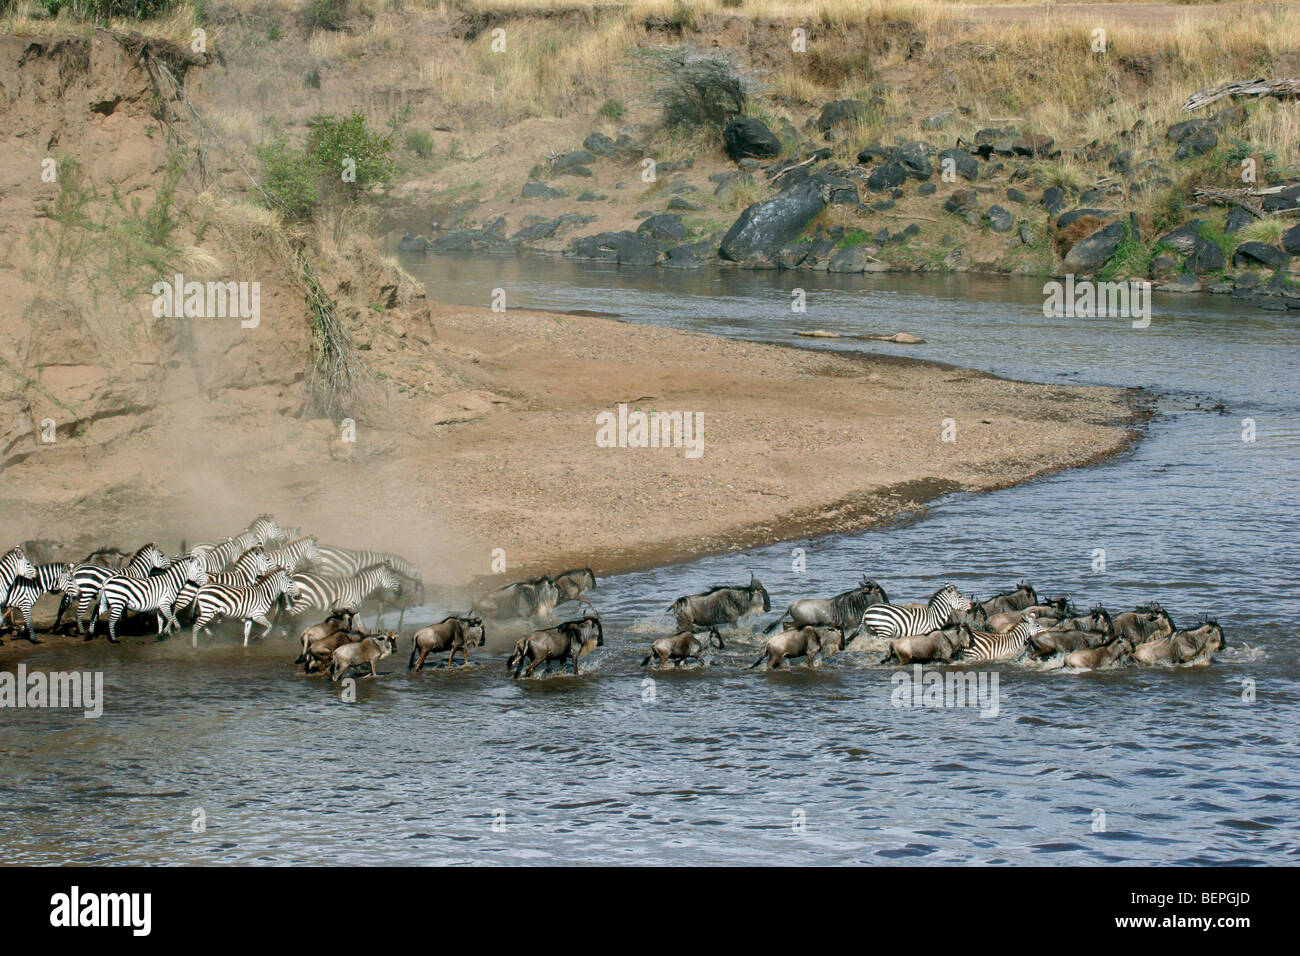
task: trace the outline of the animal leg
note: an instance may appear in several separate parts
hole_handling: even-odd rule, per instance
[[[24,607],[23,612],[24,619],[27,635],[27,640],[33,644],[38,644],[42,642],[36,638],[34,628],[33,615],[31,607]]]

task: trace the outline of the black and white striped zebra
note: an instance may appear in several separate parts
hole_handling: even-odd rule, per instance
[[[56,629],[68,607],[75,604],[77,629],[80,634],[86,634],[85,619],[95,606],[104,583],[114,576],[123,575],[134,578],[146,578],[154,570],[167,565],[167,558],[154,542],[150,542],[137,550],[123,568],[111,568],[85,563],[74,565],[72,573],[77,595],[74,599],[66,596],[61,601],[55,624]]]
[[[284,568],[292,573],[319,560],[319,550],[315,536],[303,536],[291,540],[283,546],[266,551],[273,564]]]
[[[8,600],[10,589],[19,578],[34,578],[37,572],[21,546],[16,546],[0,557],[0,605]]]
[[[67,563],[48,563],[35,566],[35,573],[32,577],[21,576],[15,579],[2,603],[5,610],[12,610],[15,629],[20,631],[17,618],[21,615],[28,642],[34,644],[42,643],[35,637],[33,609],[38,600],[46,593],[62,592],[68,600],[76,601],[78,594],[72,575],[74,565]]]
[[[197,610],[192,632],[192,644],[197,648],[199,631],[206,630],[211,623],[222,618],[243,620],[244,628],[244,646],[248,645],[252,625],[256,623],[264,627],[262,637],[272,628],[267,613],[283,595],[291,602],[298,597],[298,587],[288,571],[277,565],[250,585],[209,584],[199,589],[195,601]]]
[[[881,638],[894,639],[916,635],[923,635],[946,627],[954,611],[967,611],[972,606],[969,598],[959,592],[953,584],[949,583],[934,593],[926,605],[910,605],[876,604],[864,611],[861,622],[854,636],[865,629],[870,635]]]
[[[109,613],[109,638],[112,643],[118,643],[115,630],[117,622],[125,611],[156,611],[158,615],[158,634],[162,634],[165,622],[169,631],[179,626],[172,608],[185,582],[193,582],[201,586],[207,583],[208,575],[197,558],[186,556],[177,559],[157,574],[146,578],[134,578],[123,575],[115,576],[106,581],[100,590],[97,616],[92,618],[90,631],[92,638],[98,614]]]
[[[288,605],[288,614],[295,616],[314,611],[330,613],[337,609],[349,608],[358,612],[364,601],[377,594],[387,591],[394,595],[398,594],[401,586],[398,577],[387,564],[379,563],[364,569],[357,574],[347,577],[331,577],[312,572],[300,572],[292,576],[298,591],[297,597]]]
[[[419,569],[399,555],[393,553],[368,550],[357,550],[318,544],[318,556],[312,569],[313,573],[335,577],[347,577],[352,576],[373,565],[383,564],[399,574],[417,582],[421,580]]]
[[[249,586],[277,565],[270,557],[267,551],[260,545],[249,549],[234,563],[229,571],[208,573],[208,586],[217,584],[237,586]],[[199,589],[198,585],[188,581],[180,590],[173,609],[178,614],[191,606]]]
[[[219,573],[229,570],[235,561],[248,550],[254,547],[277,543],[280,539],[281,530],[270,515],[259,515],[247,529],[227,538],[224,542],[196,545],[191,552],[203,563],[204,569],[210,573]]]
[[[965,627],[970,636],[970,644],[959,653],[958,660],[964,662],[986,662],[1014,660],[1021,656],[1030,637],[1044,632],[1045,628],[1038,622],[1035,614],[1030,614],[1012,629],[1004,633],[996,633],[985,631],[978,631]]]

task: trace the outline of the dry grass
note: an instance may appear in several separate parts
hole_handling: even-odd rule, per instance
[[[54,19],[41,14],[39,5],[29,0],[19,0],[0,17],[0,34],[20,36],[77,35],[88,35],[96,29],[96,24],[75,19],[64,10]],[[107,24],[108,28],[124,32],[138,32],[147,36],[170,41],[187,46],[191,43],[192,32],[199,24],[192,7],[184,3],[165,16],[154,20],[114,20]],[[216,32],[210,27],[204,27],[209,45],[217,40]]]

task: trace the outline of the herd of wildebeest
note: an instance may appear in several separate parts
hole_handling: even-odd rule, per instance
[[[307,673],[329,673],[336,682],[349,673],[377,676],[379,660],[396,653],[405,610],[425,602],[419,570],[397,554],[326,546],[300,529],[281,527],[268,515],[260,515],[246,528],[222,541],[197,545],[168,557],[152,542],[130,553],[106,547],[77,562],[32,563],[21,545],[0,556],[0,602],[11,628],[38,644],[32,609],[45,594],[58,594],[61,602],[52,628],[73,627],[91,641],[101,620],[106,620],[109,640],[116,643],[118,623],[156,619],[158,640],[167,637],[187,617],[194,643],[217,627],[241,626],[246,646],[254,627],[298,634],[298,662]],[[880,585],[864,576],[854,588],[830,597],[796,599],[758,634],[762,650],[750,667],[781,668],[784,662],[803,658],[810,668],[844,648],[879,664],[1010,662],[1028,658],[1082,670],[1130,664],[1207,664],[1225,645],[1223,629],[1210,617],[1180,629],[1157,602],[1112,615],[1100,604],[1081,614],[1066,596],[1043,600],[1027,582],[982,602],[947,583],[922,603],[894,604]],[[450,615],[412,634],[408,670],[420,672],[430,655],[448,653],[444,666],[469,663],[471,649],[485,647],[489,625],[505,634],[522,629],[505,663],[516,678],[557,667],[579,673],[579,660],[605,644],[601,617],[586,595],[597,586],[590,567],[510,583],[475,598],[466,613]],[[643,667],[705,663],[714,650],[725,650],[724,628],[751,653],[755,635],[739,630],[740,621],[771,613],[767,589],[752,575],[748,584],[719,586],[674,600],[667,610],[676,622],[672,633],[651,642]],[[552,623],[555,610],[571,602],[585,606],[581,617]],[[397,630],[377,630],[385,609],[400,611]],[[370,603],[377,613],[374,633],[361,624],[362,605]]]

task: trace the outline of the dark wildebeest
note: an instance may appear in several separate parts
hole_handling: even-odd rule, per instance
[[[303,655],[304,671],[309,674],[321,670],[328,669],[335,650],[345,645],[358,643],[368,636],[365,632],[357,630],[341,630],[316,639],[311,642]]]
[[[958,652],[969,646],[971,637],[969,626],[964,624],[932,631],[924,635],[913,635],[889,641],[886,656],[879,662],[883,664],[895,659],[900,664],[940,661],[950,662]]]
[[[1111,617],[1102,604],[1098,604],[1092,608],[1088,614],[1084,616],[1065,617],[1059,620],[1055,626],[1058,630],[1067,630],[1072,629],[1101,632],[1109,635],[1113,633],[1114,627]]]
[[[554,580],[547,575],[506,585],[479,597],[472,606],[471,612],[483,618],[500,621],[516,619],[535,623],[548,618],[560,601],[560,593]]]
[[[514,677],[518,678],[526,660],[531,662],[523,676],[530,676],[540,664],[551,661],[559,661],[562,669],[565,661],[572,661],[575,675],[579,673],[579,657],[589,653],[596,647],[603,646],[603,629],[597,616],[588,614],[579,620],[567,621],[553,627],[536,631],[516,642],[513,652],[506,664],[507,669],[514,668]]]
[[[1136,646],[1151,641],[1171,636],[1176,629],[1167,612],[1158,604],[1139,605],[1134,611],[1118,614],[1113,619],[1113,628],[1116,635],[1126,637]]]
[[[837,626],[806,626],[801,628],[783,631],[764,642],[762,653],[750,668],[755,668],[768,661],[768,669],[778,669],[782,661],[788,658],[806,657],[810,668],[817,667],[818,657],[829,657],[841,649],[844,642],[844,630]]]
[[[1226,646],[1223,630],[1215,619],[1208,619],[1195,629],[1175,631],[1172,635],[1142,644],[1134,648],[1133,657],[1138,663],[1151,664],[1166,662],[1176,664],[1190,663],[1202,658],[1209,661],[1214,653]]]
[[[559,594],[558,606],[572,601],[581,603],[594,610],[594,606],[582,596],[586,591],[594,589],[597,584],[596,578],[589,566],[582,569],[576,569],[565,571],[554,578],[554,582]]]
[[[355,632],[355,610],[351,608],[336,609],[323,621],[305,628],[300,635],[301,653],[294,663],[304,663],[307,657],[308,649],[312,643],[338,632]],[[365,632],[360,632],[363,637]]]
[[[676,616],[679,631],[699,629],[724,625],[735,625],[743,616],[770,612],[771,604],[769,594],[751,572],[751,583],[747,586],[717,586],[704,593],[679,597],[668,610]]]
[[[999,634],[1010,630],[1032,613],[1045,628],[1053,626],[1070,614],[1068,598],[1063,597],[1041,604],[1037,604],[1018,610],[1001,612],[987,617],[986,629]]]
[[[1132,653],[1134,649],[1132,642],[1128,638],[1120,636],[1101,646],[1076,650],[1068,654],[1065,659],[1065,666],[1084,669],[1093,669],[1116,663]]]
[[[845,630],[855,627],[860,622],[863,612],[873,605],[890,603],[887,594],[879,584],[863,576],[858,587],[829,598],[811,598],[798,600],[789,605],[777,620],[770,623],[762,632],[768,635],[784,624],[787,615],[791,622],[789,630],[814,625],[831,625]]]
[[[985,614],[990,617],[1001,612],[1021,610],[1032,606],[1038,603],[1037,596],[1032,586],[1027,581],[1021,581],[1013,591],[1002,593],[982,603],[981,606]]]
[[[394,653],[396,649],[396,634],[390,631],[383,634],[367,637],[359,642],[345,644],[335,649],[332,656],[331,681],[337,681],[351,668],[368,664],[371,678],[378,677],[377,665],[378,661]]]
[[[1047,630],[1029,638],[1030,653],[1041,658],[1057,653],[1067,653],[1078,650],[1099,647],[1110,642],[1115,635],[1111,618],[1102,605],[1098,605],[1086,616],[1063,619]]]
[[[485,630],[481,618],[470,616],[450,616],[435,624],[421,629],[413,634],[413,648],[407,669],[419,672],[423,668],[426,657],[430,654],[450,650],[447,666],[451,666],[458,651],[462,653],[464,665],[469,663],[468,648],[474,646],[482,647],[485,643]]]
[[[656,667],[662,667],[671,659],[677,667],[685,660],[692,659],[702,662],[702,656],[707,646],[691,631],[683,631],[669,637],[661,638],[652,643],[649,654],[641,661],[641,666],[646,666],[657,657]],[[705,641],[716,642],[717,649],[726,649],[718,630],[709,627]]]

